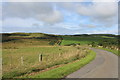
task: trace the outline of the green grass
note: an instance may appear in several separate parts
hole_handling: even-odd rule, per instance
[[[82,45],[89,44],[93,42],[98,43],[104,40],[112,40],[110,41],[115,40],[117,39],[113,37],[112,39],[110,36],[110,38],[106,36],[107,37],[103,36],[105,37],[97,36],[85,36],[87,37],[83,36],[63,36],[63,39],[61,45],[66,45],[76,43],[80,43]]]
[[[54,70],[50,70],[50,72],[43,73],[39,74],[43,76],[44,78],[46,73],[47,75],[46,77],[52,77],[55,75],[55,77],[63,77],[64,76],[78,69],[86,64],[90,61],[91,61],[94,56],[93,52],[87,56],[90,56],[85,58],[82,57],[86,56],[89,51],[84,45],[89,44],[92,42],[98,43],[103,40],[110,41],[110,40],[116,42],[116,38],[104,35],[98,36],[99,35],[95,35],[85,36],[86,35],[73,36],[53,35],[49,34],[37,33],[7,33],[9,34],[4,33],[2,39],[3,37],[2,44],[1,42],[2,46],[3,69],[3,77],[6,78],[12,78],[18,76],[30,74],[30,73],[40,71],[50,67],[62,64],[66,64],[68,65],[65,65],[66,67],[55,69],[56,73],[56,74],[53,74]],[[43,60],[44,61],[40,62],[39,61],[38,55],[42,53],[43,55]],[[74,44],[72,43],[77,44],[75,43],[80,43],[81,46],[77,47],[79,45],[75,46],[65,46],[63,45]],[[83,58],[78,62],[70,64],[68,64],[67,63],[74,61],[81,58]],[[24,65],[21,64],[21,57],[25,58],[24,59]],[[63,71],[63,73],[61,69],[65,70]],[[47,74],[51,74],[51,76],[50,76]],[[62,46],[57,46],[60,45]],[[59,72],[57,71],[60,71],[60,73]],[[58,75],[60,74],[60,76]],[[72,65],[73,64],[75,65]],[[78,67],[79,66],[81,67]]]
[[[100,37],[105,38],[114,38],[114,37],[102,36]]]
[[[3,34],[3,44],[2,48],[3,68],[3,77],[6,78],[10,78],[23,75],[26,74],[28,74],[35,71],[39,71],[53,66],[70,62],[77,59],[79,58],[77,57],[81,58],[87,55],[86,52],[87,51],[88,51],[87,48],[83,47],[81,47],[78,49],[77,47],[69,46],[62,46],[54,45],[54,46],[49,44],[49,43],[54,44],[52,43],[58,44],[60,41],[60,37],[51,35],[44,34],[38,33],[14,33],[10,34]],[[39,62],[39,54],[43,54],[43,61],[41,62]],[[21,57],[23,57],[23,65],[22,65],[21,61]],[[76,56],[79,54],[81,56]],[[56,42],[51,42],[51,41],[55,41]]]
[[[88,51],[87,48],[83,47],[81,47],[78,49],[77,47],[67,46],[44,46],[46,47],[42,46],[27,46],[25,47],[24,45],[24,47],[16,49],[3,49],[3,56],[2,54],[3,62],[3,77],[8,78],[14,77],[22,75],[31,73],[31,72],[42,70],[47,68],[50,67],[61,64],[70,62],[77,58],[77,57],[81,58],[85,56],[89,52],[85,52]],[[43,61],[41,62],[39,62],[39,54],[43,54]],[[24,63],[22,66],[21,61],[21,57],[25,58],[24,59]],[[80,54],[79,55],[79,56],[76,55]],[[87,51],[82,51],[85,50]]]
[[[100,48],[98,49],[102,49],[113,53],[119,56],[120,56],[120,54],[118,50],[116,50],[105,48]]]
[[[85,37],[81,37],[69,36],[64,36],[62,41],[61,45],[65,45],[75,43],[86,44],[90,42],[85,40],[87,39]]]
[[[95,58],[96,54],[96,53],[92,51],[84,58],[80,59],[80,61],[74,62],[70,64],[67,64],[61,67],[56,68],[45,72],[43,72],[39,74],[32,76],[27,76],[30,78],[62,78],[75,71],[79,69],[90,62],[91,61]]]

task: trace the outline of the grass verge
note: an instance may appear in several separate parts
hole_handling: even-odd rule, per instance
[[[76,62],[69,64],[64,65],[64,66],[49,70],[50,71],[43,72],[39,74],[37,74],[33,76],[28,76],[28,78],[62,78],[75,71],[79,69],[90,62],[91,61],[95,58],[96,54],[94,51],[91,51],[87,56]]]
[[[120,56],[120,54],[118,50],[116,50],[105,48],[98,48],[100,49],[108,51],[113,53],[119,56]]]

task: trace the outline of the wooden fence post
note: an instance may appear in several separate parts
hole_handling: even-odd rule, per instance
[[[40,53],[39,55],[38,59],[39,57],[39,63],[40,61]]]
[[[10,68],[12,68],[12,54],[10,57]]]
[[[42,59],[42,54],[39,54],[39,62],[42,61],[43,57]]]
[[[41,56],[41,62],[43,58],[42,57],[42,53]]]
[[[23,66],[23,56],[21,56],[21,63]]]
[[[59,58],[61,55],[61,53],[59,53]]]

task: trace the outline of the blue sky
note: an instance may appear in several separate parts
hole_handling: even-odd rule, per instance
[[[6,2],[2,3],[2,10],[3,16],[2,14],[3,19],[1,20],[0,21],[0,22],[4,23],[2,25],[2,32],[36,32],[54,34],[95,34],[118,34],[118,30],[117,15],[118,12],[117,11],[118,5],[117,7],[117,2],[81,2],[77,3],[73,2],[60,2],[62,3],[56,2],[36,2],[38,3],[32,2],[9,2],[5,3]]]

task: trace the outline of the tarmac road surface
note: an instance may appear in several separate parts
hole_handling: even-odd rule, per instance
[[[93,50],[97,53],[96,56],[96,57],[93,61],[86,65],[84,67],[77,71],[72,73],[73,74],[71,74],[65,77],[68,78],[118,78],[118,56],[117,56],[114,54],[110,52],[98,49],[91,49]]]

